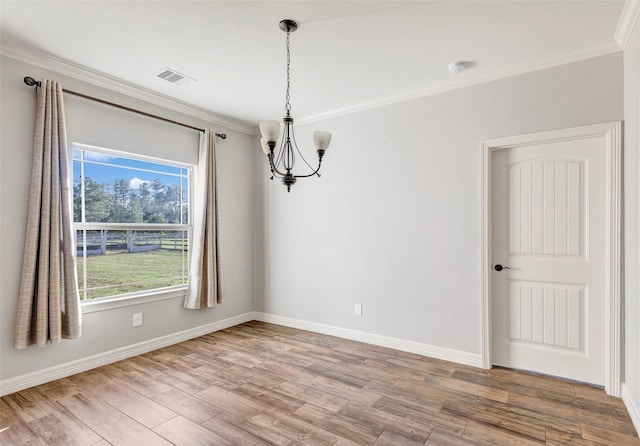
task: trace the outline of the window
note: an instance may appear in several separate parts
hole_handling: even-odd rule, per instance
[[[182,288],[186,286],[188,275],[188,249],[191,232],[190,219],[190,198],[192,166],[79,144],[73,144],[73,204],[78,262],[78,277],[81,300],[87,300],[125,295],[131,297],[152,291]]]

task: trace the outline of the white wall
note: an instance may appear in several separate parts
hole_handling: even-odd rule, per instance
[[[636,428],[640,431],[640,330],[638,326],[640,322],[640,236],[640,184],[639,180],[640,172],[640,21],[637,21],[633,33],[625,48],[624,55],[624,107],[625,127],[624,131],[625,185],[625,262],[626,270],[624,287],[625,297],[624,307],[625,313],[625,359],[623,396],[633,418]]]
[[[256,310],[285,317],[356,330],[474,354],[480,354],[480,140],[623,119],[622,54],[618,53],[570,64],[313,123],[296,129],[298,143],[310,149],[311,130],[322,129],[333,133],[333,142],[327,153],[322,178],[301,180],[288,195],[282,185],[275,182],[265,185],[264,223],[269,236],[259,247],[265,273],[260,284],[263,294],[256,302]],[[354,303],[363,303],[363,316],[354,316]]]
[[[0,83],[2,126],[0,133],[0,344],[0,380],[6,380],[150,340],[250,312],[253,306],[253,218],[252,199],[254,187],[250,171],[254,159],[253,137],[148,104],[6,57],[2,57]],[[81,339],[41,348],[18,350],[13,347],[13,334],[24,244],[28,197],[31,171],[35,101],[35,90],[24,85],[22,78],[27,75],[58,80],[66,88],[201,127],[212,127],[228,134],[228,139],[218,142],[220,234],[224,303],[212,309],[195,311],[182,309],[182,298],[177,298],[83,315],[83,335]],[[136,151],[169,159],[193,163],[197,160],[198,132],[193,131],[67,95],[66,102],[69,142],[82,142],[119,149]],[[133,312],[144,312],[144,326],[132,328]],[[163,144],[149,144],[145,136],[151,135]]]

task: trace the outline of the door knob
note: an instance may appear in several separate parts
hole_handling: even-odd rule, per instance
[[[511,268],[507,266],[503,266],[500,264],[496,264],[494,267],[495,270],[498,271],[498,272],[503,270],[504,269],[511,269]]]

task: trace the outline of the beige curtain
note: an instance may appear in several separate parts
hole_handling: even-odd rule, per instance
[[[200,143],[198,165],[194,175],[193,232],[190,256],[190,264],[188,284],[184,307],[190,309],[198,309],[212,307],[222,302],[219,259],[217,206],[215,143],[215,132],[210,129],[205,129],[200,139]]]
[[[37,93],[37,104],[32,175],[27,224],[27,229],[15,333],[15,345],[19,350],[33,345],[42,346],[48,343],[59,343],[63,339],[75,339],[81,336],[81,314],[77,278],[74,237],[72,225],[72,196],[70,159],[67,147],[62,86],[56,82],[44,80]]]

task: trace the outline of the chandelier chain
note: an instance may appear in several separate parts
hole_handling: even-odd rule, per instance
[[[290,97],[290,32],[291,31],[287,30],[286,44],[287,54],[287,79],[286,100],[285,109],[288,115],[291,110]]]

